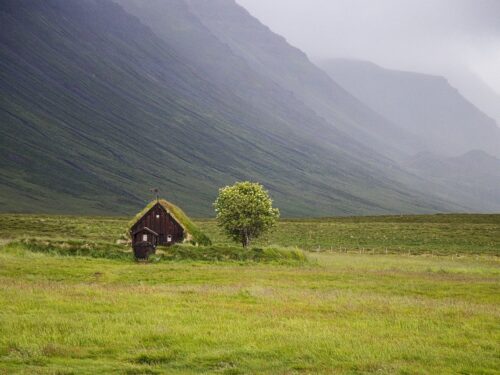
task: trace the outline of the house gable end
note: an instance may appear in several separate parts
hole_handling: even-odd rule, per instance
[[[168,209],[159,203],[156,203],[141,216],[131,228],[132,239],[136,240],[135,233],[145,228],[147,228],[157,233],[158,239],[158,244],[163,245],[167,245],[184,241],[185,237],[187,234],[183,227],[169,211]]]
[[[181,209],[170,202],[160,198],[160,200],[151,202],[128,223],[128,232],[131,236],[135,230],[147,227],[159,233],[159,237],[164,236],[171,237],[168,235],[173,233],[171,238],[173,242],[187,241],[198,244],[207,245],[211,243],[210,239],[193,223]],[[168,232],[160,230],[157,224],[163,224],[163,229],[167,226]],[[161,217],[156,217],[158,212]]]
[[[163,211],[166,216],[168,213],[164,207],[158,203],[154,205],[140,217],[130,229],[130,232],[133,232],[146,226],[145,223],[146,219],[153,211],[157,211],[159,210]],[[139,224],[143,224],[142,226]]]

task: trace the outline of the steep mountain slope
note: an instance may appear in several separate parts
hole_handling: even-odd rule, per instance
[[[356,159],[362,158],[363,162],[375,165],[379,163],[391,163],[388,159],[359,142],[325,121],[290,92],[254,69],[242,58],[234,53],[228,45],[222,42],[207,28],[203,25],[184,0],[151,0],[147,2],[140,0],[113,0],[125,8],[128,12],[137,16],[171,47],[203,77],[226,93],[239,98],[247,105],[262,114],[283,120],[288,124],[293,124],[293,131],[317,144],[322,144],[332,152],[338,149]],[[268,130],[270,125],[266,124]]]
[[[466,67],[462,66],[456,66],[454,67],[449,67],[445,75],[452,86],[458,88],[460,92],[465,98],[476,106],[484,113],[495,120],[498,126],[500,126],[500,94],[487,84],[483,79]]]
[[[402,155],[410,155],[419,148],[418,142],[408,133],[370,109],[333,81],[327,74],[310,62],[306,55],[298,49],[288,44],[284,38],[274,33],[250,14],[233,0],[184,0],[189,4],[190,9],[211,32],[237,55],[245,60],[253,69],[290,92],[297,98],[336,128],[356,139],[366,147],[374,149],[392,158],[398,158]]]
[[[480,149],[495,155],[500,155],[500,130],[492,119],[488,117],[468,101],[442,77],[433,76],[422,74],[389,70],[367,62],[348,60],[333,60],[320,64],[333,78],[374,110],[403,127],[407,131],[412,133],[421,140],[424,145],[420,150],[451,156],[461,154],[474,149]]]
[[[488,212],[496,212],[500,211],[500,159],[493,157],[482,151],[474,150],[465,154],[454,157],[443,157],[428,153],[420,153],[405,161],[404,165],[407,169],[426,177],[438,184],[446,187],[447,193],[456,200],[468,201],[480,210]]]
[[[203,74],[178,46],[156,35],[136,18],[129,15],[118,5],[106,0],[5,0],[0,3],[0,202],[3,211],[38,211],[84,213],[128,213],[144,204],[151,186],[160,186],[164,195],[196,215],[208,215],[218,187],[238,179],[260,180],[269,188],[285,215],[324,215],[357,213],[428,212],[462,207],[413,190],[401,182],[412,179],[388,160],[363,147],[344,133],[335,129],[298,102],[295,108],[285,105],[288,101],[268,94],[269,106],[263,106],[261,99],[249,103],[244,96],[234,95],[235,89],[227,90],[211,76]],[[271,92],[268,85],[264,91],[256,90],[254,95]]]

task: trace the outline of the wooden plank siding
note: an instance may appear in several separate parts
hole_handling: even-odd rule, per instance
[[[142,216],[131,229],[131,233],[134,233],[138,230],[144,228],[148,228],[158,234],[158,245],[171,245],[178,242],[182,242],[184,238],[184,231],[180,224],[166,211],[164,207],[159,204],[155,204],[144,216]],[[134,235],[132,240],[134,244],[142,241],[142,236],[143,232],[140,232]],[[172,241],[167,243],[167,239],[170,234]]]

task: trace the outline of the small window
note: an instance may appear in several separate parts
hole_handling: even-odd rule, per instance
[[[157,213],[156,215],[156,219],[160,219],[160,214]]]
[[[172,235],[167,235],[167,243],[173,242],[172,241]]]
[[[143,234],[142,239],[145,243],[146,242],[148,241],[148,235],[147,234]]]

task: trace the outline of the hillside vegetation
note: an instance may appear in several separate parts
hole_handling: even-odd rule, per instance
[[[134,263],[129,255],[113,257],[115,251],[125,247],[116,243],[128,221],[124,218],[0,215],[0,295],[0,373],[60,373],[86,374],[97,373],[164,374],[220,373],[224,374],[329,373],[349,374],[440,373],[495,374],[499,368],[500,274],[498,264],[500,215],[445,215],[390,217],[364,217],[283,221],[270,241],[301,242],[305,233],[311,235],[304,245],[311,248],[339,239],[349,253],[332,251],[308,253],[309,262],[241,262],[222,258],[208,262],[202,259],[173,258],[147,263]],[[445,256],[361,253],[358,244],[362,234],[374,247],[389,238],[403,248],[438,249]],[[212,221],[198,220],[197,224],[219,242]],[[203,253],[206,249],[202,247],[189,250]],[[75,254],[75,249],[88,251]]]
[[[125,8],[109,0],[50,0],[39,2],[24,0],[8,0],[0,3],[0,21],[3,27],[0,39],[0,211],[96,214],[124,214],[145,206],[150,187],[158,187],[189,214],[209,215],[218,187],[248,179],[261,182],[268,188],[283,213],[291,216],[409,212],[420,213],[469,209],[464,204],[435,196],[431,189],[416,188],[418,180],[371,146],[373,136],[361,137],[369,129],[378,135],[386,122],[333,83],[301,54],[259,24],[255,31],[276,43],[276,51],[284,50],[290,59],[271,54],[268,65],[258,67],[236,52],[235,42],[244,48],[251,39],[227,41],[208,24],[201,11],[211,4],[222,18],[234,25],[255,25],[255,20],[231,2],[208,2],[204,5],[185,1],[119,2],[147,5],[147,12],[136,17],[131,4]],[[291,90],[293,85],[268,71],[278,59],[302,68],[310,79],[317,83],[324,79],[332,90],[324,108],[334,108],[339,114],[327,117],[310,107],[303,97]],[[316,97],[324,90],[304,81]],[[301,71],[284,64],[283,71],[302,75]],[[236,6],[237,22],[230,15]],[[381,149],[392,149],[386,142]]]

